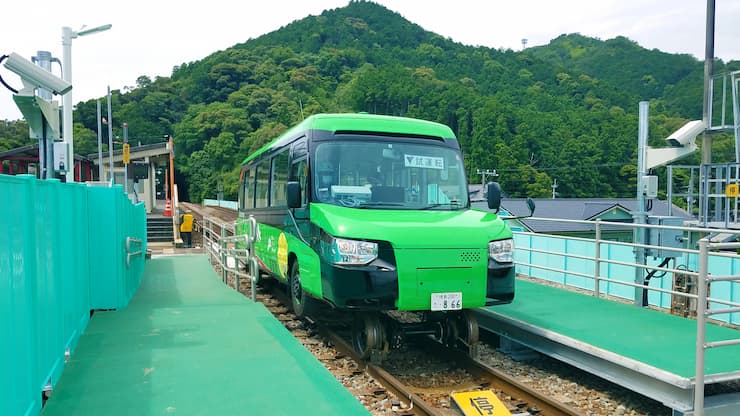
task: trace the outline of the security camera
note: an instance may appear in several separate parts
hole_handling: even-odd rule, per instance
[[[697,135],[703,132],[707,128],[704,122],[700,120],[695,120],[689,122],[665,139],[672,146],[683,147],[693,145]]]
[[[8,57],[4,65],[8,69],[20,76],[25,86],[33,88],[44,88],[56,94],[62,95],[67,93],[72,89],[72,85],[68,82],[56,76],[31,62],[18,54],[13,52]]]

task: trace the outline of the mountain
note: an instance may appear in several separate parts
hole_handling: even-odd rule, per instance
[[[170,77],[140,77],[134,90],[113,92],[113,119],[128,122],[131,140],[144,142],[161,141],[162,134],[174,134],[176,145],[177,179],[182,192],[193,202],[212,195],[220,183],[226,196],[235,199],[241,159],[307,115],[320,112],[366,112],[422,118],[448,124],[460,139],[471,183],[480,181],[475,169],[496,169],[505,192],[512,196],[547,197],[556,178],[561,197],[626,197],[634,195],[638,101],[651,99],[651,140],[657,143],[701,110],[701,63],[686,55],[674,55],[643,48],[623,36],[606,41],[575,35],[563,35],[545,46],[518,51],[466,46],[428,31],[380,5],[367,1],[351,1],[348,5],[296,21],[270,33],[214,53],[201,60],[176,66]],[[75,148],[95,152],[94,136],[83,132],[97,129],[95,100],[76,106],[82,140]],[[722,138],[715,141],[717,159],[731,150]]]
[[[575,34],[569,34],[553,39],[548,45],[530,48],[528,52],[559,67],[582,73],[620,87],[642,100],[651,100],[667,97],[684,99],[667,106],[676,113],[686,117],[701,118],[703,97],[703,63],[689,54],[669,54],[656,49],[648,50],[641,47],[635,42],[622,36],[604,41]]]

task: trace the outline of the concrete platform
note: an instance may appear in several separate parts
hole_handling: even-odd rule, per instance
[[[126,310],[95,313],[42,414],[47,416],[66,415],[243,415],[247,414],[368,415],[367,410],[260,304],[256,304],[222,284],[205,255],[159,256],[147,261],[140,289]]]
[[[696,321],[649,309],[612,301],[519,279],[516,283],[516,299],[510,304],[477,309],[476,314],[481,328],[497,333],[521,344],[662,402],[679,414],[688,414],[692,411],[695,374]],[[705,384],[740,381],[740,345],[706,350]],[[736,416],[740,413],[740,392],[706,397],[706,415]],[[711,324],[707,324],[707,342],[738,338],[738,330]]]

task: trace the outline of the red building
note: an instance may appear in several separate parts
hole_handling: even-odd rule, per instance
[[[0,152],[0,174],[16,175],[17,174],[32,174],[39,178],[40,176],[40,170],[38,144],[34,144]],[[75,164],[74,177],[76,182],[84,182],[98,179],[93,177],[94,170],[92,161],[80,155],[75,155]]]

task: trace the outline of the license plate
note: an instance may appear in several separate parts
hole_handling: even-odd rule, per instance
[[[445,293],[431,293],[431,311],[454,310],[458,310],[462,309],[462,292],[449,292]]]

